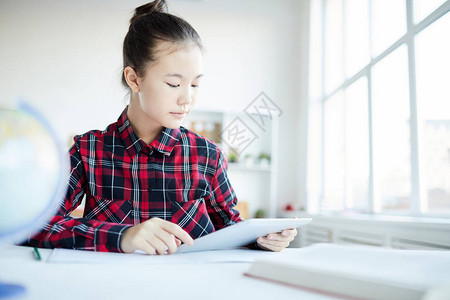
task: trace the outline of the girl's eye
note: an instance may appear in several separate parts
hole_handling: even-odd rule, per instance
[[[198,88],[200,86],[198,85],[192,85],[193,88]]]
[[[173,85],[169,83],[166,84],[169,85],[171,87],[176,88],[174,87],[179,87],[179,85]]]

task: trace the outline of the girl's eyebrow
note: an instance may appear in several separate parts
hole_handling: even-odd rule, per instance
[[[175,77],[182,78],[184,77],[180,74],[176,73],[170,73],[165,75],[166,76]],[[199,75],[194,78],[196,79],[201,77],[205,74],[199,74]]]

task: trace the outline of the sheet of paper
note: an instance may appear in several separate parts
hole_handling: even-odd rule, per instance
[[[257,250],[241,249],[206,251],[165,255],[148,255],[140,253],[129,254],[117,253],[111,253],[55,248],[52,252],[47,261],[53,263],[124,263],[128,264],[132,263],[147,264],[187,264],[210,263],[249,263],[259,259],[269,258],[277,255],[277,253]]]

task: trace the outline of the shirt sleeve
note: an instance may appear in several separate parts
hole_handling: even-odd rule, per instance
[[[211,183],[211,188],[212,192],[209,201],[206,201],[208,212],[216,230],[236,223],[242,221],[239,211],[234,208],[238,201],[227,174],[227,163],[222,153],[217,147],[218,155],[216,171]]]
[[[54,217],[47,223],[43,227],[40,231],[27,239],[22,245],[49,248],[65,248],[109,252],[122,252],[120,248],[120,240],[124,230],[132,226],[82,218],[74,218],[69,215],[81,203],[84,193],[86,185],[86,174],[80,154],[75,143],[69,151],[70,156],[71,170],[68,181],[68,189],[64,200],[60,205]]]

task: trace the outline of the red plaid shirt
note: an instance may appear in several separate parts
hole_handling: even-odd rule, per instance
[[[125,229],[154,217],[170,221],[179,225],[194,239],[240,221],[239,212],[233,209],[238,201],[226,173],[227,165],[223,155],[216,145],[202,136],[182,127],[178,129],[164,129],[156,139],[149,144],[142,141],[133,130],[127,115],[127,107],[116,122],[111,124],[103,131],[93,130],[74,138],[75,143],[70,150],[71,169],[67,194],[57,213],[52,219],[40,232],[29,238],[26,244],[33,246],[52,248],[58,247],[99,251],[121,252],[120,245],[121,236]],[[87,196],[83,218],[73,218],[68,215],[80,204],[84,194]]]

